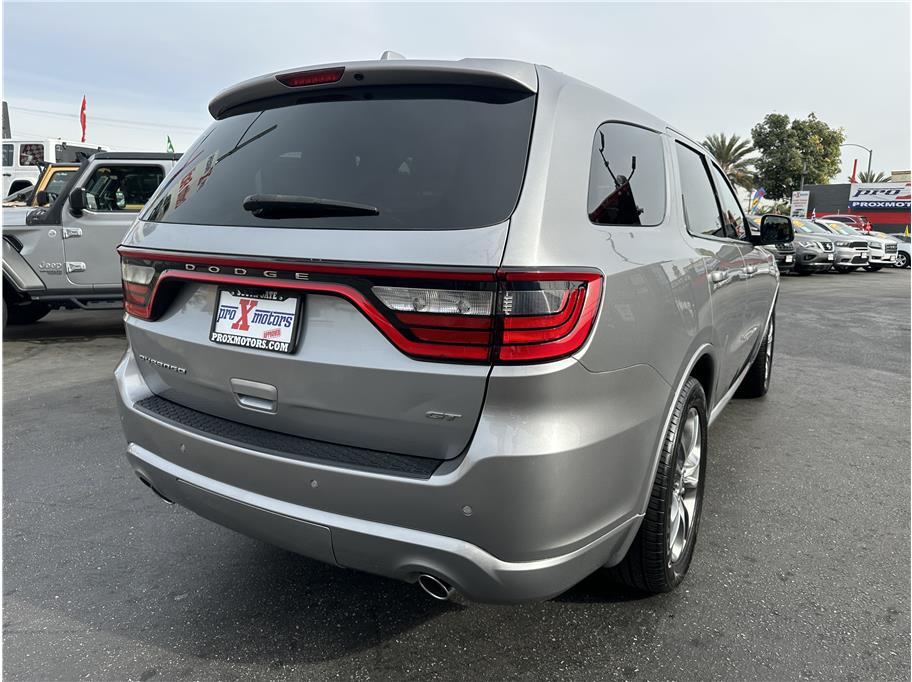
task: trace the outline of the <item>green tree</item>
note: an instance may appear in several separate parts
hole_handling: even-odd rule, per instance
[[[831,128],[812,113],[805,119],[791,119],[785,114],[771,113],[753,127],[751,133],[754,147],[760,152],[760,158],[755,162],[757,182],[765,188],[767,197],[771,199],[790,199],[792,191],[799,190],[803,171],[806,184],[825,184],[840,171],[840,146],[845,138],[843,130]]]
[[[874,183],[889,182],[891,177],[882,172],[868,171],[860,171],[857,175],[857,181],[861,183]]]
[[[727,137],[725,133],[707,135],[702,145],[713,155],[733,184],[749,189],[753,182],[753,174],[751,166],[754,160],[750,155],[754,150],[749,140],[742,138],[736,134]]]

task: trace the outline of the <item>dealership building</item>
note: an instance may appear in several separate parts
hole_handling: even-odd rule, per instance
[[[910,228],[910,184],[908,171],[901,173],[894,172],[890,182],[872,183],[816,185],[805,186],[804,190],[809,192],[807,211],[807,215],[852,214],[867,216],[874,229],[888,233],[901,233]]]

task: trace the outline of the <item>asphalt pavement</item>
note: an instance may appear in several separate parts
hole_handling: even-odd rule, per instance
[[[3,346],[3,675],[9,680],[358,679],[633,679],[722,680],[745,679],[910,679],[910,271],[888,271],[783,278],[777,317],[777,341],[771,393],[762,401],[733,401],[710,431],[706,500],[694,564],[681,590],[661,596],[642,596],[594,575],[552,601],[513,607],[434,602],[413,585],[319,564],[228,531],[177,507],[168,507],[138,482],[127,465],[113,395],[112,372],[126,345],[118,312],[59,312],[30,327],[9,327]]]

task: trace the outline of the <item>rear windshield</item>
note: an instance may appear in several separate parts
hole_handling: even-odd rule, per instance
[[[489,88],[411,86],[332,90],[331,96],[301,95],[252,107],[214,123],[184,156],[180,165],[152,200],[142,219],[161,222],[211,225],[394,230],[444,230],[487,226],[507,220],[517,203],[525,171],[535,103],[533,95]],[[377,215],[313,216],[275,214],[261,218],[243,206],[250,195],[308,197],[332,203],[352,203],[375,208]]]

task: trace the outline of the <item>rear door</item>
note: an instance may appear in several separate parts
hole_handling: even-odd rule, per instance
[[[61,217],[61,235],[63,239],[67,277],[72,284],[96,286],[107,290],[120,284],[120,265],[115,250],[140,211],[165,177],[166,167],[171,165],[171,161],[136,161],[102,160],[92,164],[79,181],[78,186],[85,188],[88,208],[76,217],[65,207]]]
[[[151,390],[174,403],[236,422],[333,443],[440,459],[457,457],[469,442],[482,406],[488,373],[495,271],[502,260],[508,225],[522,186],[535,103],[534,93],[513,89],[421,85],[335,89],[329,95],[304,90],[285,99],[250,105],[213,125],[187,153],[132,230],[122,252],[138,284],[127,283],[128,336]],[[161,283],[148,319],[144,319],[146,269],[153,268]]]

